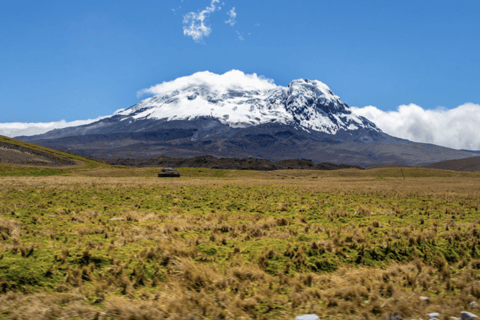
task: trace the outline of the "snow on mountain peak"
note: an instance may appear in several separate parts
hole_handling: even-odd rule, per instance
[[[310,90],[318,95],[322,95],[326,99],[331,101],[340,100],[338,96],[334,95],[330,88],[325,84],[317,80],[298,79],[292,81],[288,86],[291,92],[300,90],[298,88],[302,88]]]
[[[198,117],[212,117],[232,127],[245,127],[269,123],[279,123],[299,126],[305,130],[313,130],[334,134],[339,130],[353,130],[361,128],[369,128],[380,132],[376,126],[365,118],[354,115],[348,106],[342,102],[338,96],[334,95],[328,86],[317,80],[310,80],[302,79],[294,80],[286,87],[278,86],[274,84],[273,80],[264,78],[255,74],[246,74],[237,70],[233,70],[220,75],[206,71],[183,77],[139,91],[139,94],[154,94],[152,98],[147,98],[136,105],[117,113],[124,120],[158,119],[169,120],[191,120]]]

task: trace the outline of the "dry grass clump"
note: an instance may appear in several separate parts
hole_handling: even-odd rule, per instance
[[[16,220],[0,217],[0,234],[1,240],[7,240],[11,238],[18,238],[20,235],[20,229],[22,224]]]

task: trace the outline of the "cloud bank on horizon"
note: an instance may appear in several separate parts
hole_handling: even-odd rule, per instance
[[[79,120],[69,121],[63,120],[51,122],[27,123],[18,122],[4,123],[0,123],[0,134],[11,138],[19,136],[30,136],[45,133],[52,130],[56,129],[60,129],[69,127],[85,125],[104,119],[110,116],[101,116],[94,119]],[[125,109],[119,109],[114,112],[115,115]]]
[[[24,136],[28,136],[45,133],[52,130],[64,128],[72,126],[76,126],[85,125],[99,120],[104,117],[100,117],[102,118],[83,120],[77,120],[68,122],[64,120],[56,121],[57,122],[31,123],[14,122],[10,123],[0,123],[0,134],[9,137]]]
[[[396,111],[383,111],[374,106],[367,106],[362,108],[352,107],[352,111],[359,116],[363,116],[376,124],[382,130],[386,133],[393,136],[406,139],[417,142],[430,143],[456,149],[480,150],[480,104],[466,103],[453,109],[439,108],[431,110],[425,109],[415,104],[403,105],[399,106]]]

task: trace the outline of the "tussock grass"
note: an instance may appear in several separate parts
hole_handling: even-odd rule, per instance
[[[418,169],[404,169],[406,179],[383,169],[363,171],[346,169],[341,172],[285,171],[277,172],[244,172],[187,168],[180,170],[183,178],[170,180],[147,177],[159,169],[102,168],[76,170],[75,176],[31,177],[1,177],[0,189],[0,315],[14,319],[72,319],[291,319],[301,313],[315,313],[322,316],[349,319],[384,319],[395,311],[406,317],[423,317],[430,312],[439,312],[444,316],[457,315],[480,297],[480,229],[479,225],[480,187],[477,174],[425,171],[423,177],[415,177]],[[429,297],[429,303],[421,302],[420,295]]]

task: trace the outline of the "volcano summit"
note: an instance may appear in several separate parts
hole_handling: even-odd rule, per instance
[[[341,130],[353,130],[361,128],[366,128],[379,131],[374,124],[364,118],[354,115],[349,109],[326,85],[319,81],[302,79],[293,81],[286,87],[277,86],[267,89],[233,87],[220,90],[216,88],[212,89],[208,84],[193,85],[160,94],[142,101],[138,104],[126,110],[119,112],[118,115],[124,116],[131,120],[141,120],[152,119],[169,121],[176,120],[190,120],[202,117],[208,117],[217,119],[222,123],[234,128],[243,128],[270,123],[275,123],[296,126],[303,129],[334,134]]]
[[[175,157],[189,157],[209,154],[218,157],[258,157],[273,160],[304,158],[319,162],[349,163],[359,165],[370,165],[391,162],[415,165],[474,156],[470,153],[427,144],[416,143],[390,136],[384,133],[366,118],[353,114],[349,107],[321,81],[304,79],[294,80],[286,87],[278,86],[269,80],[254,75],[245,75],[242,71],[233,70],[222,75],[206,72],[201,72],[157,85],[139,93],[155,95],[129,108],[117,112],[111,116],[87,125],[54,130],[41,135],[18,138],[53,148],[68,150],[88,156],[99,157],[134,158],[164,155]]]

